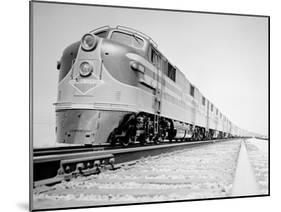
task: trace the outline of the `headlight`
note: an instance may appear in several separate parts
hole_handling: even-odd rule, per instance
[[[80,75],[84,77],[86,77],[90,75],[93,70],[93,68],[91,64],[87,62],[82,62],[80,65]]]
[[[97,44],[97,40],[95,36],[91,34],[86,34],[82,37],[81,44],[83,49],[87,51],[89,51],[95,48],[96,44]]]

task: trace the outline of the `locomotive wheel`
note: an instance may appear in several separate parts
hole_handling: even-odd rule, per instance
[[[141,135],[139,138],[139,141],[141,145],[145,145],[146,143],[146,136],[145,135]]]
[[[154,144],[159,144],[160,142],[158,137],[155,137],[153,140]]]
[[[170,136],[168,137],[169,143],[173,143],[173,138]]]
[[[109,135],[108,142],[111,146],[115,146],[116,144],[116,139],[113,134],[113,132]]]
[[[124,147],[128,147],[130,142],[131,142],[131,138],[128,136],[124,136],[126,137],[120,138],[120,144]]]

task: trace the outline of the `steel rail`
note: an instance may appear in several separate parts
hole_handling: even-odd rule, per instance
[[[65,163],[75,163],[76,167],[79,164],[81,167],[81,162],[91,159],[99,160],[99,163],[104,160],[107,163],[103,163],[104,168],[112,165],[109,159],[113,157],[115,162],[114,166],[119,168],[121,164],[136,160],[140,158],[159,154],[176,150],[184,148],[191,147],[218,142],[228,141],[234,138],[228,138],[226,139],[221,139],[189,142],[167,143],[143,146],[132,147],[124,148],[118,148],[102,150],[94,150],[94,147],[92,150],[84,152],[66,152],[64,153],[60,152],[57,154],[34,156],[33,160],[35,185],[47,184],[51,182],[59,182],[63,180],[63,177],[57,176],[59,168],[65,167]],[[98,173],[101,172],[99,168]],[[60,147],[58,151],[61,151]]]

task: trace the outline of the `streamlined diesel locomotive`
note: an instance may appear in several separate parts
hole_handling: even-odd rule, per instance
[[[242,136],[244,132],[232,123],[205,97],[199,91],[194,85],[190,83],[183,73],[175,66],[159,51],[156,43],[148,36],[132,28],[118,26],[114,28],[106,26],[85,34],[80,41],[74,43],[67,47],[57,65],[59,73],[58,93],[56,107],[56,124],[57,142],[72,144],[88,144],[95,145],[106,144],[127,146],[131,143],[137,143],[144,144],[148,142],[178,141],[199,140],[217,138],[224,138],[232,136]]]

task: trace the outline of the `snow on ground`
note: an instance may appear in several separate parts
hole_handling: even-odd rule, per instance
[[[86,205],[98,205],[128,203],[178,200],[221,197],[229,196],[232,189],[233,178],[235,174],[236,162],[240,148],[241,140],[230,141],[189,148],[181,150],[141,159],[136,164],[113,171],[105,172],[97,175],[86,177],[80,177],[67,182],[63,182],[54,186],[48,191],[40,193],[34,193],[34,208],[41,208],[64,207],[72,207]]]
[[[259,194],[259,190],[255,175],[254,174],[253,169],[250,163],[247,151],[245,146],[245,142],[242,142],[237,163],[236,171],[234,180],[233,184],[232,195],[235,196],[242,196],[257,195]]]
[[[253,139],[249,139],[246,141],[246,145],[250,162],[252,165],[259,187],[260,193],[258,194],[268,194],[268,140],[263,140],[257,139],[251,138]]]

